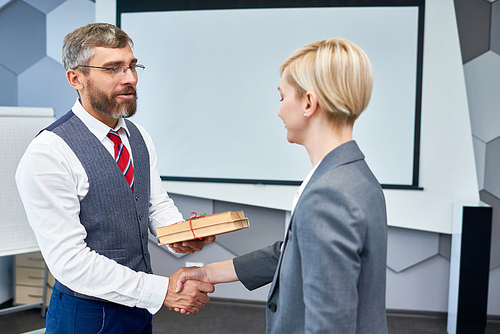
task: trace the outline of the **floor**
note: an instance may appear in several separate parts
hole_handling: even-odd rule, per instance
[[[153,333],[204,334],[217,333],[246,334],[265,333],[265,309],[263,304],[241,303],[213,299],[198,314],[187,316],[169,310],[165,308],[159,311],[153,318],[154,328]],[[411,314],[388,311],[388,326],[390,334],[425,334],[429,333],[446,334],[446,314]],[[38,329],[45,328],[45,319],[41,317],[40,309],[32,309],[4,315],[0,315],[0,334],[18,334],[22,333],[39,334],[44,333]],[[500,319],[489,320],[485,334],[500,334]]]

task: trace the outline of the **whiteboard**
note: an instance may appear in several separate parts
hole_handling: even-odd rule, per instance
[[[0,256],[20,254],[39,250],[35,236],[28,222],[15,182],[15,173],[19,162],[29,144],[36,134],[55,120],[53,108],[0,107],[0,152],[1,156],[0,163],[0,183],[2,191],[0,193],[0,210],[2,214],[0,218]]]
[[[354,137],[365,154],[368,163],[381,183],[387,185],[414,186],[418,140],[416,123],[420,101],[420,90],[418,86],[419,22],[422,9],[416,6],[236,9],[187,10],[135,12],[121,13],[121,26],[134,40],[134,54],[147,69],[139,79],[138,90],[139,96],[138,111],[132,120],[144,126],[151,135],[156,145],[159,172],[165,179],[252,180],[259,182],[301,182],[312,167],[306,151],[302,146],[288,144],[286,140],[286,131],[277,114],[279,106],[279,65],[296,49],[316,41],[334,37],[346,38],[361,46],[370,57],[374,71],[374,89],[370,105],[355,124]]]

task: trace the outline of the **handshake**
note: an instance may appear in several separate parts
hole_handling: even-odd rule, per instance
[[[188,314],[197,313],[210,299],[207,294],[215,291],[214,284],[232,282],[238,280],[233,264],[233,260],[223,261],[224,262],[213,263],[200,268],[197,267],[183,268],[178,269],[175,273],[170,276],[168,290],[164,301],[164,305],[177,312]]]

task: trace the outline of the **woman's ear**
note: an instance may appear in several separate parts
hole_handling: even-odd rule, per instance
[[[68,81],[71,86],[77,90],[81,90],[84,87],[81,76],[84,74],[79,71],[78,72],[74,69],[71,69],[67,70],[66,75]]]
[[[315,93],[311,91],[307,91],[305,94],[304,98],[305,108],[304,112],[304,116],[309,117],[310,117],[316,113],[319,107],[317,98]]]

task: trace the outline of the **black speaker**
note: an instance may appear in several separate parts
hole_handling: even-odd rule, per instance
[[[454,233],[452,238],[460,238],[457,240],[452,240],[452,262],[453,258],[454,252],[459,252],[459,257],[454,259],[459,262],[459,267],[455,264],[455,268],[458,269],[458,289],[454,289],[458,296],[452,305],[456,307],[456,323],[451,325],[456,328],[456,334],[484,334],[487,320],[487,304],[490,258],[492,215],[492,207],[483,206],[462,206],[462,220],[461,233]],[[453,271],[453,262],[450,268],[450,285],[452,280],[452,275],[457,275]],[[448,332],[450,333],[450,318],[448,324]],[[455,321],[454,315],[451,320]]]

